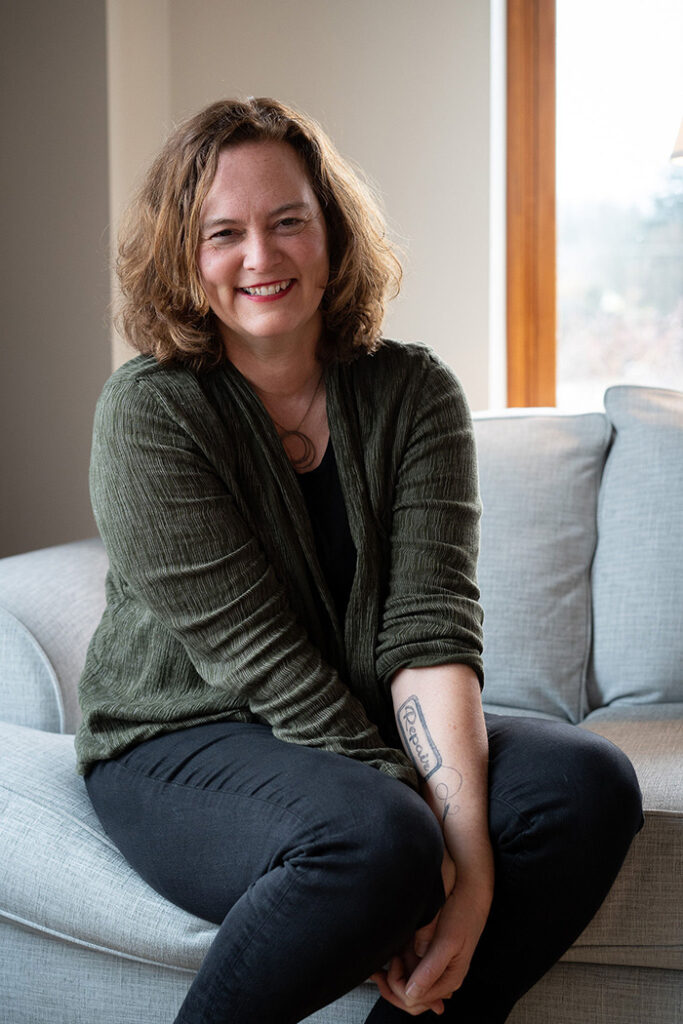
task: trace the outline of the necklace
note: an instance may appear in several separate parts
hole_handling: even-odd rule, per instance
[[[288,454],[293,467],[298,470],[305,470],[309,468],[315,459],[316,451],[313,441],[300,429],[311,410],[323,379],[323,372],[321,372],[309,403],[301,419],[295,428],[291,429],[286,428],[271,416],[272,422],[276,426],[281,442],[289,439],[294,441],[302,447],[299,455]]]

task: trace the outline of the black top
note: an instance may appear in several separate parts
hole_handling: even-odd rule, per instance
[[[351,535],[333,446],[331,438],[321,462],[314,470],[296,475],[305,500],[312,526],[320,566],[333,598],[339,619],[343,624],[356,566],[356,551]]]

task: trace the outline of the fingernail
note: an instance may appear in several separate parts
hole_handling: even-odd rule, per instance
[[[417,956],[421,958],[425,955],[428,949],[428,943],[423,940],[415,943],[414,949]]]
[[[420,994],[420,990],[416,984],[413,982],[409,983],[406,989],[406,995],[410,998],[416,998]]]

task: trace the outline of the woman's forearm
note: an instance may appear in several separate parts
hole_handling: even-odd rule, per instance
[[[424,797],[441,823],[447,849],[455,863],[460,883],[467,880],[486,889],[493,886],[493,865],[488,830],[487,797],[488,743],[481,702],[479,682],[473,670],[461,664],[401,669],[392,680],[392,696],[399,732],[404,746],[416,766]]]

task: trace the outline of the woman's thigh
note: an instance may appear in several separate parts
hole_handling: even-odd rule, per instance
[[[104,828],[131,865],[155,889],[178,906],[218,924],[252,883],[281,867],[311,867],[348,872],[350,863],[368,864],[368,872],[407,860],[411,872],[419,865],[429,865],[425,891],[434,893],[434,869],[438,875],[440,841],[427,805],[408,787],[365,765],[339,755],[277,740],[267,725],[221,722],[170,733],[148,740],[115,759],[97,763],[86,779],[87,790]]]

